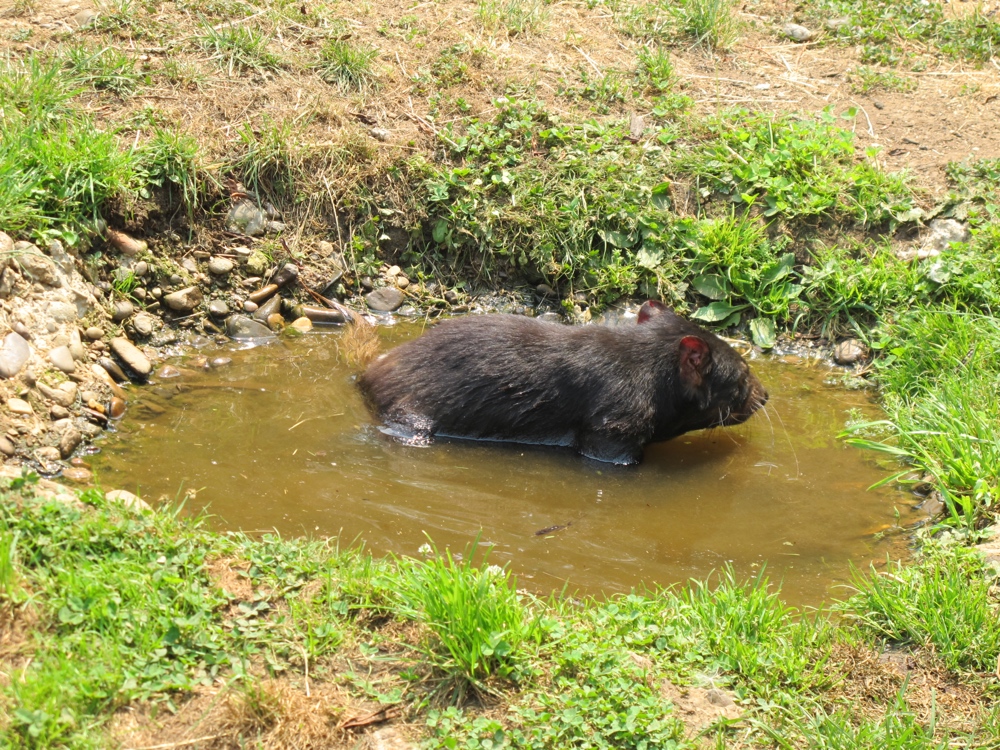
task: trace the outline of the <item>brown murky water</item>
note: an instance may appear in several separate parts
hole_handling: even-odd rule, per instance
[[[889,489],[866,490],[887,473],[869,455],[835,440],[851,409],[878,414],[865,395],[829,385],[830,368],[797,366],[760,358],[753,365],[772,396],[766,411],[739,427],[692,434],[648,448],[642,466],[624,469],[582,459],[569,450],[451,441],[420,448],[400,444],[378,432],[354,387],[351,372],[338,363],[334,331],[244,350],[235,345],[201,354],[233,357],[230,366],[206,371],[181,368],[183,375],[134,391],[128,413],[92,461],[102,485],[136,490],[148,499],[179,497],[192,488],[197,494],[187,507],[211,510],[219,526],[255,532],[275,529],[283,534],[338,535],[344,541],[361,540],[374,552],[415,555],[429,535],[438,546],[462,550],[478,535],[494,546],[490,562],[510,563],[525,587],[543,591],[563,588],[588,593],[613,592],[703,578],[729,561],[741,575],[754,575],[766,562],[769,578],[781,581],[788,601],[816,605],[849,577],[849,566],[905,553],[901,535],[882,536],[879,532],[916,520],[911,497]],[[399,340],[419,330],[401,326],[383,331],[387,340]]]

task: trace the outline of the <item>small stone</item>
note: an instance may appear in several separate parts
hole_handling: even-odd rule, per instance
[[[544,297],[557,297],[555,290],[550,286],[546,284],[542,283],[537,285],[536,292],[540,295]]]
[[[274,313],[268,316],[266,321],[269,328],[274,331],[279,331],[283,329],[285,325],[284,317],[279,313]]]
[[[386,277],[395,277],[401,273],[401,268],[397,265],[392,265],[385,271]]]
[[[190,312],[202,303],[203,295],[201,291],[198,287],[191,286],[166,295],[162,298],[169,308],[178,312]]]
[[[932,517],[940,515],[946,508],[942,495],[939,491],[933,490],[919,506],[927,515]]]
[[[208,263],[208,271],[212,274],[218,276],[225,276],[232,272],[235,265],[233,261],[227,258],[215,256],[211,258]]]
[[[783,26],[783,30],[786,36],[797,42],[805,42],[814,38],[816,33],[801,25],[792,23],[788,23]]]
[[[148,249],[148,244],[144,241],[136,239],[123,232],[108,228],[105,234],[110,245],[124,254],[129,256],[133,256]]]
[[[251,339],[265,339],[274,338],[275,335],[267,326],[260,322],[241,315],[231,315],[225,320],[226,334],[232,338],[240,340]]]
[[[183,283],[183,279],[179,274],[174,274],[170,276],[169,281],[172,286],[178,286]]]
[[[67,467],[61,473],[61,478],[81,484],[89,484],[92,479],[92,473],[90,470],[80,467]]]
[[[240,262],[244,262],[251,256],[253,251],[249,248],[244,246],[240,246],[232,249],[232,253],[236,255]]]
[[[70,427],[63,432],[58,445],[59,453],[63,459],[67,458],[73,453],[83,440],[83,436],[81,432],[74,427]]]
[[[843,16],[844,17],[839,17],[827,19],[824,23],[824,25],[829,31],[838,32],[842,29],[847,28],[851,22],[849,17]]]
[[[85,9],[78,12],[69,19],[68,24],[76,29],[85,29],[93,25],[99,15],[98,11],[91,9]]]
[[[303,333],[311,331],[313,327],[312,321],[306,317],[299,317],[291,323],[291,327]]]
[[[291,263],[286,263],[275,274],[271,280],[271,283],[278,285],[280,287],[289,283],[298,277],[299,271],[297,267]]]
[[[133,267],[133,272],[136,276],[140,278],[144,278],[149,272],[149,264],[144,261],[138,261]]]
[[[147,337],[153,333],[154,321],[152,317],[144,313],[137,314],[132,322],[133,329],[138,336]]]
[[[6,457],[12,457],[16,451],[16,447],[12,441],[6,436],[0,436],[0,453]]]
[[[44,446],[38,448],[33,452],[36,459],[42,462],[53,462],[58,461],[61,457],[59,449],[53,446]]]
[[[68,346],[59,346],[49,351],[48,358],[51,363],[60,370],[67,374],[72,373],[75,369],[76,363]]]
[[[112,316],[113,321],[118,323],[122,322],[130,317],[134,314],[134,306],[129,300],[118,300],[115,304]]]
[[[405,276],[401,275],[395,278],[395,282],[396,286],[400,289],[405,289],[410,285],[409,279]]]
[[[136,287],[138,288],[133,289],[132,294],[137,300],[144,301],[147,295],[147,290],[141,287]]]
[[[208,307],[209,313],[213,316],[223,318],[229,314],[229,309],[227,304],[222,300],[210,300]]]
[[[13,331],[22,337],[26,341],[30,341],[32,337],[28,328],[27,325],[20,321],[17,321],[13,327]]]
[[[448,289],[450,290],[445,291],[443,297],[447,303],[453,305],[459,302],[459,295],[454,290]]]
[[[101,328],[95,327],[89,327],[85,332],[86,338],[92,341],[97,341],[103,338],[103,332]]]
[[[379,312],[391,312],[397,310],[403,303],[405,299],[405,295],[400,289],[393,287],[383,287],[364,296],[369,309]]]
[[[11,378],[18,374],[31,355],[31,348],[25,339],[17,333],[11,332],[5,337],[3,345],[0,349],[0,377]]]
[[[275,295],[262,304],[253,315],[253,319],[264,322],[272,315],[279,312],[281,307],[281,296]]]
[[[318,252],[323,256],[327,256],[333,253],[335,248],[331,242],[325,241],[320,241],[317,246]]]
[[[14,260],[24,276],[30,280],[46,287],[58,287],[62,285],[59,268],[52,260],[42,255],[40,250],[33,244],[25,242],[17,242],[14,247]]]
[[[150,293],[152,297],[156,300],[161,299],[163,295],[163,291],[159,286],[152,288]]]
[[[388,130],[383,128],[373,127],[369,131],[372,136],[373,137],[381,142],[387,142],[391,137],[391,132]]]
[[[146,378],[150,374],[152,367],[148,358],[136,346],[126,339],[122,337],[118,337],[111,340],[110,345],[113,352],[130,368],[141,378]]]
[[[838,343],[834,350],[834,359],[837,364],[842,365],[852,365],[867,358],[867,349],[863,343],[856,339],[848,339]]]
[[[110,405],[110,417],[113,419],[119,419],[124,415],[126,408],[126,401],[122,398],[118,396],[114,396],[111,400]]]
[[[232,359],[229,357],[217,357],[210,360],[209,365],[213,368],[218,368],[227,366],[232,363]]]
[[[82,339],[78,330],[75,329],[70,332],[68,347],[71,354],[75,360],[85,362],[88,358],[86,350],[83,344]]]
[[[8,409],[15,415],[24,416],[32,415],[34,413],[33,409],[29,403],[19,398],[10,398],[7,402]]]
[[[98,365],[117,383],[126,382],[128,378],[119,366],[112,360],[106,357],[98,358]]]
[[[259,307],[258,304],[251,300],[248,300],[243,303],[243,309],[248,313],[253,313],[257,311]]]
[[[65,408],[69,407],[75,402],[77,394],[77,386],[73,383],[66,383],[71,387],[66,389],[59,387],[53,388],[42,382],[37,382],[36,387],[44,398],[48,399]]]
[[[167,379],[181,376],[181,371],[177,368],[169,364],[167,365],[163,365],[156,373],[156,377],[163,379]]]
[[[64,407],[58,404],[53,404],[50,408],[49,413],[51,418],[54,420],[66,419],[70,416],[70,412]]]
[[[264,234],[268,224],[268,219],[264,212],[256,206],[254,202],[248,199],[242,199],[231,208],[226,220],[225,229],[230,232],[252,236],[259,236]]]

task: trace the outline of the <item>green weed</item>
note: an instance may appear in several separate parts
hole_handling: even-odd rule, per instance
[[[902,76],[891,70],[882,70],[868,66],[859,66],[849,73],[848,77],[852,90],[858,93],[866,94],[877,91],[911,92],[917,88],[916,80]]]
[[[956,545],[931,544],[925,548],[924,557],[915,565],[891,564],[885,573],[872,572],[869,576],[855,575],[854,585],[858,592],[843,605],[863,627],[892,642],[926,647],[934,651],[949,669],[960,671],[994,672],[1000,652],[1000,622],[997,618],[998,601],[992,590],[993,576],[978,552]]]
[[[474,686],[484,687],[486,679],[494,675],[515,680],[524,673],[524,649],[539,641],[543,634],[540,621],[522,602],[522,595],[516,591],[516,580],[508,571],[498,567],[473,564],[478,549],[475,543],[462,560],[457,560],[448,549],[442,555],[436,551],[427,561],[409,561],[402,569],[401,588],[399,592],[403,615],[424,622],[433,631],[444,651],[443,657],[435,650],[441,668]]]
[[[148,187],[166,188],[172,204],[179,203],[187,212],[190,221],[193,217],[194,211],[208,190],[216,181],[202,165],[200,149],[196,140],[191,135],[160,127],[155,127],[152,138],[140,149],[138,171],[145,186],[139,193],[145,197],[149,196]]]
[[[360,46],[340,39],[329,39],[321,49],[315,66],[324,81],[338,86],[345,91],[366,91],[378,87],[378,76],[372,64],[378,58],[378,50]]]
[[[241,25],[216,28],[205,25],[205,33],[196,38],[196,42],[211,55],[231,78],[238,71],[250,71],[261,72],[278,70],[281,66],[281,60],[268,50],[271,37],[258,29]]]
[[[649,47],[642,47],[638,54],[640,76],[649,88],[656,92],[661,93],[672,90],[676,84],[677,78],[669,52],[659,45]]]
[[[78,81],[97,90],[109,91],[120,96],[126,96],[134,93],[139,87],[144,77],[136,68],[135,60],[125,54],[111,48],[96,50],[83,46],[71,47],[65,54],[65,66]]]
[[[653,0],[635,5],[622,4],[617,14],[619,28],[628,35],[665,45],[676,44],[680,36],[695,45],[712,50],[726,51],[734,45],[740,34],[740,23],[734,12],[736,4],[731,0],[683,0],[679,3],[666,0]]]

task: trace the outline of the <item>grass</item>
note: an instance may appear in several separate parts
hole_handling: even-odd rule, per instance
[[[741,24],[735,13],[735,3],[731,0],[683,0],[679,2],[668,2],[664,0],[650,0],[649,2],[631,3],[621,3],[618,7],[617,18],[620,29],[626,34],[646,41],[664,44],[685,44],[713,51],[725,52],[734,46],[740,35]]]
[[[346,40],[330,39],[321,48],[316,67],[323,81],[339,86],[343,91],[367,91],[378,87],[378,75],[373,66],[373,62],[377,59],[379,53],[376,49],[361,47]]]
[[[271,747],[299,721],[298,742],[329,743],[337,730],[328,721],[306,722],[292,713],[307,695],[337,689],[344,711],[360,700],[403,709],[429,748],[494,747],[692,748],[699,746],[659,686],[714,685],[732,696],[745,716],[741,724],[715,723],[704,737],[718,743],[860,748],[877,741],[917,747],[980,742],[991,730],[989,719],[961,729],[945,703],[937,718],[909,709],[907,701],[928,702],[931,689],[899,679],[897,701],[873,715],[851,714],[851,703],[839,696],[847,680],[859,688],[868,677],[851,677],[837,655],[840,642],[876,652],[884,639],[973,682],[993,668],[1000,645],[995,599],[977,554],[955,545],[936,545],[912,566],[856,576],[857,593],[841,605],[841,624],[817,612],[807,616],[785,605],[763,576],[742,582],[725,570],[712,580],[683,587],[597,599],[558,597],[542,602],[517,591],[510,573],[490,566],[471,549],[465,558],[430,548],[427,559],[387,561],[325,541],[219,534],[170,512],[130,512],[107,503],[97,491],[84,492],[82,509],[34,497],[31,477],[0,499],[0,602],[19,634],[0,658],[4,672],[16,662],[20,679],[0,684],[0,723],[9,748],[103,747],[113,714],[122,707],[179,706],[191,691],[218,693],[199,730],[235,732],[244,741]],[[455,685],[476,685],[493,693],[487,709]]]
[[[501,32],[509,36],[519,36],[541,32],[548,22],[549,12],[543,0],[478,0],[475,15],[476,19],[484,30],[490,33]]]
[[[197,44],[207,51],[222,69],[231,77],[242,71],[252,71],[259,74],[280,69],[282,64],[278,56],[268,50],[271,37],[260,29],[249,26],[225,26],[218,28],[206,25],[203,32],[196,40]]]

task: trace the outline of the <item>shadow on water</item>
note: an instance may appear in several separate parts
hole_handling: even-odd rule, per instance
[[[767,418],[759,414],[742,426],[690,434],[648,448],[642,466],[625,469],[587,460],[566,449],[451,441],[425,446],[402,445],[377,430],[354,386],[352,373],[338,362],[334,333],[314,333],[301,338],[252,349],[225,348],[230,366],[206,370],[177,363],[182,375],[135,391],[129,411],[92,461],[104,486],[138,490],[146,499],[176,498],[180,488],[197,490],[189,507],[210,509],[218,527],[359,539],[376,553],[416,554],[429,535],[439,547],[465,548],[477,535],[494,546],[490,561],[511,564],[523,585],[543,592],[564,587],[583,593],[608,593],[705,577],[728,562],[742,575],[754,575],[765,563],[771,580],[781,580],[787,600],[816,605],[849,576],[849,566],[906,553],[901,535],[879,533],[896,527],[917,520],[911,497],[890,489],[866,490],[887,473],[871,456],[835,440],[852,409],[874,417],[878,412],[865,395],[826,384],[831,370],[760,359],[752,364],[771,394]],[[395,341],[419,331],[400,325],[386,334]]]

